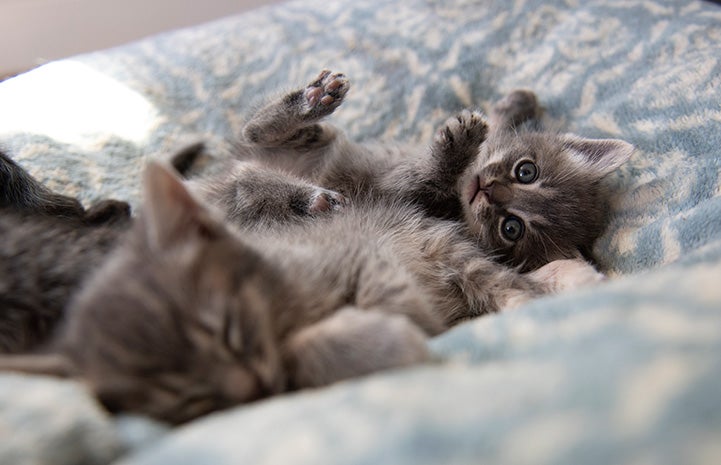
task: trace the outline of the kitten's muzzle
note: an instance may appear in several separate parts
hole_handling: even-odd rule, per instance
[[[491,182],[485,189],[480,189],[483,191],[490,203],[495,204],[502,205],[506,204],[512,200],[513,196],[512,190],[508,187],[501,184]]]
[[[510,188],[494,181],[486,183],[477,176],[471,183],[469,190],[469,196],[470,200],[469,204],[473,204],[480,200],[483,195],[490,204],[503,205],[511,201],[513,197],[513,193]]]

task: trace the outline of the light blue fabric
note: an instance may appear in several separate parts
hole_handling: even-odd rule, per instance
[[[14,454],[12,463],[33,463],[31,459],[51,445],[85,457],[115,457],[112,447],[125,447],[119,464],[716,464],[721,460],[721,7],[699,0],[296,1],[105,51],[60,61],[0,84],[0,143],[19,162],[56,189],[90,200],[107,196],[138,201],[139,174],[146,159],[160,157],[189,141],[209,140],[212,153],[222,154],[242,125],[243,114],[268,94],[304,83],[323,67],[345,72],[353,82],[347,100],[331,120],[358,140],[428,141],[443,119],[465,107],[485,107],[514,87],[534,89],[545,108],[547,125],[589,137],[620,137],[638,147],[631,161],[609,180],[617,193],[611,225],[594,250],[602,266],[613,279],[592,290],[537,301],[515,311],[471,321],[431,341],[438,363],[273,399],[209,416],[170,432],[142,419],[122,419],[110,424],[116,443],[47,439],[53,432],[34,433],[38,410],[25,422],[8,421],[25,407],[8,402],[42,381],[1,375],[0,435],[12,434],[37,448],[28,448],[25,460]],[[66,384],[43,382],[46,417],[67,416],[67,422],[84,422],[89,414],[77,399],[66,400]],[[65,404],[79,402],[76,414]]]

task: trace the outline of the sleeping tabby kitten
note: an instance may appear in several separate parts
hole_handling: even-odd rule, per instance
[[[130,207],[126,202],[111,200],[101,201],[86,210],[77,199],[52,192],[0,151],[0,277],[0,353],[13,353],[29,351],[46,342],[61,319],[72,296],[107,257],[131,222]],[[246,196],[228,200],[227,216],[237,222],[241,215],[259,227],[269,224],[287,223],[341,205],[342,201],[336,194],[302,181],[259,169],[247,171],[242,175],[236,168],[237,183],[249,186]],[[196,155],[200,147],[190,146],[173,156],[173,167],[181,173],[188,168],[184,163]]]
[[[0,369],[78,377],[84,381],[110,411],[134,411],[176,424],[209,412],[292,389],[317,386],[387,368],[404,366],[428,360],[425,340],[463,319],[524,301],[531,297],[597,280],[600,276],[582,260],[559,260],[528,274],[520,274],[480,253],[459,222],[432,218],[406,202],[378,202],[361,198],[334,214],[321,214],[281,226],[235,229],[219,218],[213,209],[202,204],[175,175],[160,165],[152,164],[146,169],[144,210],[125,239],[74,300],[53,343],[43,353],[0,357]]]
[[[353,199],[358,196],[372,195],[376,198],[395,199],[419,205],[428,214],[441,218],[464,220],[481,247],[504,263],[529,271],[554,260],[583,257],[590,260],[592,244],[605,228],[609,197],[602,180],[630,157],[634,147],[624,141],[611,139],[597,140],[533,130],[533,124],[541,112],[534,93],[523,90],[515,91],[494,106],[488,124],[480,113],[465,111],[447,121],[429,148],[376,146],[364,146],[351,142],[333,127],[318,123],[341,104],[350,86],[345,76],[325,70],[306,87],[290,93],[261,108],[248,122],[243,131],[246,142],[238,146],[238,159],[260,162],[266,166],[291,172],[335,192],[337,197]]]

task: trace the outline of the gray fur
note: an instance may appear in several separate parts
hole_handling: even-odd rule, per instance
[[[135,411],[177,424],[209,412],[293,389],[317,386],[387,368],[428,361],[425,338],[440,333],[452,324],[552,291],[565,280],[562,266],[546,271],[546,275],[520,274],[483,256],[468,238],[461,223],[430,218],[413,205],[402,203],[357,202],[337,212],[266,228],[229,226],[214,208],[206,207],[167,169],[151,164],[146,175],[144,211],[128,235],[70,305],[65,322],[47,353],[0,359],[0,368],[82,378],[110,411]],[[598,274],[584,265],[594,279]]]
[[[26,351],[36,347],[47,340],[62,317],[68,303],[85,278],[100,265],[107,253],[113,248],[120,233],[128,224],[130,211],[127,203],[111,200],[101,201],[86,211],[76,199],[53,193],[39,183],[9,158],[0,153],[0,272],[0,354]]]
[[[607,219],[609,195],[602,180],[630,157],[634,147],[623,141],[611,139],[597,140],[537,130],[541,110],[534,94],[526,90],[516,90],[495,105],[488,120],[479,112],[465,111],[447,121],[428,148],[360,145],[348,140],[339,130],[318,122],[341,105],[350,85],[345,75],[324,71],[306,87],[271,102],[256,113],[244,128],[245,143],[238,146],[237,157],[297,175],[310,182],[338,192],[351,200],[369,195],[384,201],[396,199],[418,205],[430,216],[465,221],[481,247],[504,263],[529,271],[555,260],[582,257],[589,259],[593,242],[603,232]],[[500,233],[501,225],[511,214],[523,221],[524,233],[518,240],[510,241]],[[532,161],[538,168],[538,179],[525,186],[516,179],[514,171],[522,161]]]
[[[534,160],[544,175],[537,188],[561,190],[566,184],[551,184],[544,174],[588,180],[580,168],[568,168],[569,160],[600,178],[618,162],[607,163],[606,154],[626,148],[617,141],[598,143],[584,139],[519,132],[518,123],[536,113],[527,93],[500,104],[488,123],[481,113],[466,111],[448,120],[428,150],[406,152],[393,149],[360,147],[317,121],[339,106],[349,86],[344,76],[324,71],[308,86],[266,106],[253,117],[244,130],[250,145],[222,176],[185,184],[163,166],[151,164],[146,172],[144,210],[132,230],[71,302],[65,323],[45,353],[0,360],[1,368],[82,378],[110,411],[136,411],[176,424],[209,412],[289,390],[325,385],[346,378],[429,360],[425,340],[461,321],[514,306],[536,296],[598,281],[601,276],[583,260],[558,260],[578,256],[578,245],[598,233],[596,224],[559,253],[544,242],[545,250],[494,245],[491,231],[498,227],[485,211],[500,215],[508,211],[525,218],[530,199],[517,208],[513,203],[525,195],[507,173],[520,160]],[[468,186],[481,177],[494,180],[472,190]],[[538,152],[548,152],[553,167],[547,167]],[[535,271],[521,274],[520,264]],[[569,211],[571,218],[581,217],[580,211]]]

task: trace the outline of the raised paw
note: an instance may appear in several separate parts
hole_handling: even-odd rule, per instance
[[[348,202],[347,198],[337,192],[321,188],[317,188],[311,196],[308,211],[311,214],[325,213],[327,212],[340,210],[347,206]]]
[[[532,91],[524,89],[518,89],[513,91],[495,104],[492,111],[491,116],[492,123],[496,126],[510,128],[514,128],[527,121],[532,119],[536,119],[540,117],[541,109],[538,103],[536,96]]]
[[[437,137],[438,141],[444,145],[451,144],[455,146],[467,146],[476,148],[485,140],[488,128],[485,116],[482,113],[474,111],[464,110],[455,116],[448,119],[445,124],[439,132]]]
[[[329,70],[323,70],[314,81],[309,84],[304,91],[305,103],[307,107],[307,113],[317,117],[324,116],[333,112],[342,102],[350,87],[350,83],[343,73],[334,73]]]

